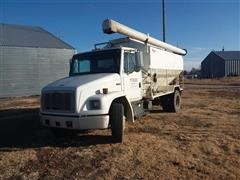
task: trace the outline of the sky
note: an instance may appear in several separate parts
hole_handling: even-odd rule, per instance
[[[114,38],[122,37],[122,35],[115,34],[111,35],[104,34],[101,27],[103,19],[111,18],[142,32],[147,33],[156,38],[162,41],[162,0],[75,0],[4,0],[0,0],[0,23],[30,25],[35,26],[39,26],[54,34],[73,46],[79,52],[85,51],[93,48],[95,43],[105,42]],[[240,50],[240,0],[165,0],[166,12],[166,42],[188,50],[188,54],[184,57],[186,70],[190,70],[192,67],[199,68],[202,60],[213,50],[220,50],[224,47],[225,50]]]

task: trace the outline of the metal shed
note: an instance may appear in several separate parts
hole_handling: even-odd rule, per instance
[[[68,75],[69,67],[69,59],[71,58],[75,51],[73,47],[63,41],[47,31],[39,27],[16,25],[4,24],[0,24],[0,97],[26,96],[33,95],[39,95],[42,87],[52,81]]]
[[[217,78],[227,76],[240,76],[240,51],[211,51],[208,56],[202,61],[201,66],[201,77],[204,78]]]

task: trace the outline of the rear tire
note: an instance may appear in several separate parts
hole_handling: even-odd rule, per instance
[[[124,114],[124,108],[122,104],[114,103],[113,103],[111,107],[110,114],[111,129],[112,133],[113,140],[116,142],[121,143],[123,142],[124,130],[125,121]]]
[[[179,112],[181,107],[181,96],[179,91],[177,89],[174,93],[174,98],[173,107],[173,111],[171,112]]]
[[[175,90],[173,94],[167,95],[163,97],[162,96],[161,103],[162,107],[165,112],[179,112],[181,104],[181,96],[179,91],[177,90]]]

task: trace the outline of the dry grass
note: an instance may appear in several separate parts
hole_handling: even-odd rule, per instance
[[[183,103],[181,113],[166,113],[162,112],[161,108],[156,108],[149,114],[134,123],[127,123],[125,133],[125,139],[123,144],[111,144],[110,131],[108,130],[88,132],[79,136],[74,135],[70,135],[63,138],[56,138],[46,129],[40,128],[34,124],[34,128],[26,126],[25,130],[14,129],[15,136],[11,137],[7,135],[0,140],[0,179],[12,178],[35,179],[41,179],[45,178],[54,179],[62,178],[71,179],[169,179],[177,178],[186,179],[240,179],[240,81],[239,77],[234,79],[206,80],[195,80],[187,81],[183,95]],[[0,107],[4,110],[0,112],[1,121],[22,121],[26,119],[30,126],[32,124],[28,122],[37,122],[37,113],[38,101],[35,97],[29,99],[17,100],[17,109],[6,110],[13,107],[15,100],[8,101],[4,100],[5,105]]]

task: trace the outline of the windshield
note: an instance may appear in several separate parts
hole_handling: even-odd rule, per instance
[[[105,73],[119,73],[120,69],[120,57],[121,53],[120,49],[116,49],[118,50],[107,50],[101,51],[91,52],[80,54],[74,56],[71,65],[70,72],[70,76],[86,74]]]

